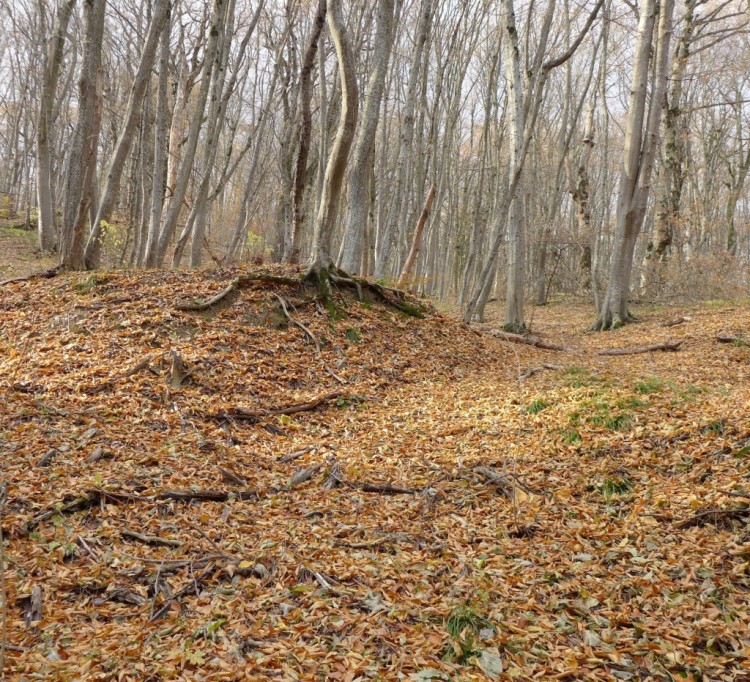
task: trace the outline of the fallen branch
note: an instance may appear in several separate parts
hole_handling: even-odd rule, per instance
[[[497,491],[511,501],[515,500],[515,492],[517,485],[516,481],[511,480],[504,476],[485,466],[477,466],[472,470],[479,474],[496,487]]]
[[[239,287],[240,278],[235,278],[227,287],[211,298],[205,301],[179,303],[175,304],[175,310],[182,311],[204,311],[210,309]]]
[[[293,461],[297,459],[303,455],[315,449],[315,446],[308,446],[299,450],[285,455],[279,458],[278,461],[280,463],[287,463]]]
[[[750,507],[745,506],[735,509],[715,509],[702,511],[676,524],[675,528],[681,529],[704,525],[710,523],[718,524],[737,519],[743,519],[750,515]]]
[[[667,341],[667,342],[645,346],[631,348],[609,349],[599,351],[597,355],[604,356],[617,356],[641,354],[660,351],[669,352],[677,352],[684,341]]]
[[[405,488],[388,484],[359,483],[361,484],[354,484],[364,492],[377,493],[389,495],[408,494],[415,494],[417,490],[409,488]]]
[[[58,449],[52,448],[45,453],[39,460],[36,465],[38,467],[48,467],[51,463],[54,458],[58,453]]]
[[[177,540],[145,535],[131,530],[125,529],[120,532],[121,537],[148,545],[153,546],[163,546],[176,548],[181,546],[181,542]]]
[[[59,265],[41,272],[33,273],[29,275],[7,279],[0,282],[0,286],[4,286],[8,284],[23,282],[39,279],[51,279],[59,274]]]
[[[243,501],[248,500],[256,500],[260,497],[257,492],[252,490],[233,491],[197,490],[167,490],[156,495],[154,499],[161,500],[190,501],[203,501],[226,502],[232,499]]]
[[[496,338],[515,343],[536,347],[541,349],[574,353],[579,353],[582,351],[566,346],[546,341],[536,336],[516,334],[489,328],[480,328],[487,334]]]
[[[295,473],[291,478],[289,482],[289,487],[290,489],[305,482],[311,478],[321,469],[322,465],[320,462]]]
[[[721,334],[716,337],[716,339],[719,343],[732,344],[746,346],[750,345],[750,341],[742,337],[730,335]]]
[[[532,376],[545,370],[554,370],[554,371],[563,369],[561,365],[545,364],[539,367],[530,368],[521,373],[518,378],[520,382]]]
[[[668,328],[681,325],[686,322],[691,321],[692,318],[688,317],[680,317],[667,321],[662,324],[662,327]]]
[[[122,379],[132,376],[145,369],[150,369],[150,363],[160,356],[157,355],[155,356],[148,356],[140,361],[130,369],[125,372],[110,379],[96,386],[84,390],[87,395],[94,395],[109,389],[113,387],[116,382]]]
[[[294,404],[279,408],[261,409],[253,409],[238,407],[214,415],[214,418],[224,419],[228,417],[241,420],[257,421],[266,417],[282,415],[290,415],[313,410],[323,404],[340,397],[342,393],[335,391],[306,402]]]

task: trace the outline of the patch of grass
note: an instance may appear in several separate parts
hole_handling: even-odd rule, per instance
[[[633,490],[634,486],[633,482],[628,477],[616,477],[607,479],[597,488],[606,501],[616,496],[629,494]]]
[[[359,343],[361,340],[361,334],[359,329],[355,327],[350,327],[346,329],[345,335],[348,340],[353,343]]]
[[[661,380],[656,377],[647,377],[636,382],[634,386],[634,390],[637,394],[644,395],[648,395],[661,392],[663,385]]]
[[[647,404],[642,400],[634,396],[630,396],[628,397],[620,398],[615,401],[615,406],[619,409],[635,409],[643,407]]]
[[[443,658],[455,661],[460,664],[465,664],[471,656],[479,653],[478,645],[481,639],[480,633],[485,630],[495,633],[496,629],[490,620],[476,611],[469,603],[454,608],[450,615],[446,620],[446,629],[457,646],[448,648],[444,653]]]
[[[569,445],[573,445],[582,442],[582,437],[580,433],[575,427],[570,427],[562,430],[562,438],[563,442]]]
[[[611,381],[602,377],[595,375],[587,368],[575,365],[571,365],[560,372],[560,376],[570,387],[575,388],[589,387],[597,385],[602,386],[606,386],[611,385]]]
[[[535,399],[526,409],[527,413],[532,414],[536,414],[542,411],[550,406],[548,402],[542,399]]]
[[[720,435],[724,433],[726,429],[727,425],[727,421],[724,419],[718,419],[710,422],[706,425],[701,428],[701,432],[703,435],[716,434]]]
[[[74,288],[78,294],[86,294],[91,292],[96,287],[107,282],[109,277],[102,273],[90,273],[77,281],[74,285]]]

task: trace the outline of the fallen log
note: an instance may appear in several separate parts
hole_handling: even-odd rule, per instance
[[[660,351],[669,352],[675,352],[679,350],[684,341],[667,341],[667,342],[645,346],[631,348],[607,349],[597,352],[601,356],[617,356],[641,354]]]
[[[30,274],[29,275],[12,278],[0,281],[0,286],[4,286],[8,284],[23,282],[39,279],[51,279],[59,274],[59,265],[44,271]]]
[[[742,337],[738,336],[729,335],[721,334],[716,336],[716,340],[720,343],[731,344],[729,343],[744,346],[750,345],[750,341]]]
[[[499,330],[488,328],[479,328],[487,334],[496,338],[510,342],[527,345],[546,350],[558,351],[574,353],[580,353],[580,350],[563,345],[546,341],[537,336],[516,334]]]
[[[225,410],[212,416],[214,418],[222,419],[231,418],[240,420],[257,421],[269,416],[290,415],[313,410],[323,404],[331,401],[340,397],[342,393],[335,391],[306,402],[294,404],[278,408],[258,409],[252,409],[240,407]]]

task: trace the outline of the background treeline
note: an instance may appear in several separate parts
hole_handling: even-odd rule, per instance
[[[325,238],[323,255],[347,271],[387,279],[430,295],[458,298],[468,318],[481,318],[489,297],[505,299],[508,328],[524,328],[524,302],[544,303],[552,292],[587,294],[597,307],[601,329],[627,321],[627,300],[730,295],[750,290],[750,45],[748,0],[351,0],[135,0],[0,0],[0,218],[37,229],[41,249],[58,252],[62,268],[79,269],[106,266],[175,266],[251,259],[306,262]]]

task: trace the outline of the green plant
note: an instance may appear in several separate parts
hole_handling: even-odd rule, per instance
[[[606,479],[598,488],[605,500],[609,500],[615,496],[627,494],[632,491],[634,486],[632,481],[628,478],[624,476],[622,477],[615,477],[610,479]]]
[[[537,399],[532,402],[526,409],[527,413],[532,414],[537,414],[545,409],[551,405],[543,399]]]
[[[496,631],[495,627],[489,619],[479,613],[468,603],[454,608],[450,615],[446,620],[446,629],[457,646],[446,652],[446,657],[455,659],[460,664],[466,663],[471,656],[480,652],[477,646],[480,639],[480,633],[486,630],[492,633]]]
[[[361,335],[359,329],[354,327],[348,327],[345,333],[346,337],[350,342],[354,343],[358,343],[361,339]]]
[[[562,430],[562,438],[565,443],[569,445],[573,445],[582,441],[582,437],[579,431],[576,428],[570,427]]]
[[[641,395],[647,395],[660,392],[662,389],[662,381],[656,377],[649,377],[640,380],[634,384],[634,391]]]

